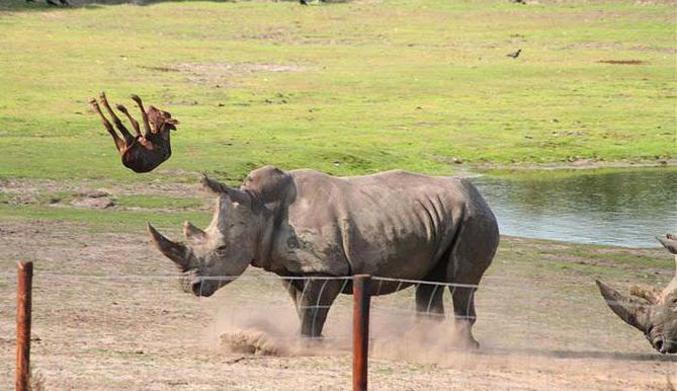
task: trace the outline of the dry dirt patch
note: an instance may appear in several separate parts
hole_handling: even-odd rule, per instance
[[[645,62],[640,60],[599,60],[598,63],[610,64],[615,65],[638,65],[645,64]]]
[[[111,196],[108,192],[100,190],[96,190],[77,194],[75,198],[69,203],[72,205],[78,207],[101,209],[111,208],[111,207],[115,206],[115,202],[111,198]]]
[[[8,337],[0,340],[0,378],[11,379],[14,350],[13,335],[15,260],[28,259],[37,260],[34,287],[34,342],[32,350],[35,366],[43,374],[47,389],[100,390],[136,389],[159,390],[173,389],[192,390],[215,389],[244,390],[348,390],[350,386],[349,297],[344,297],[330,313],[326,339],[321,346],[298,348],[297,323],[293,306],[278,280],[268,286],[254,285],[247,275],[208,299],[198,299],[179,290],[171,263],[157,253],[143,234],[90,233],[86,226],[60,222],[0,222],[0,335]],[[653,353],[642,337],[616,319],[599,300],[583,297],[577,299],[599,305],[572,322],[566,315],[583,305],[558,291],[559,276],[526,287],[498,275],[486,282],[479,297],[478,337],[483,345],[481,352],[470,354],[447,349],[447,328],[423,328],[412,334],[412,321],[389,310],[400,301],[375,300],[370,374],[373,388],[380,390],[490,390],[513,389],[546,390],[590,389],[595,390],[660,389],[666,386],[666,374],[675,378],[675,363]],[[520,319],[520,306],[551,308],[553,317]],[[601,342],[602,351],[589,347],[600,331],[608,332],[608,340]],[[530,349],[505,348],[509,342],[532,345]],[[589,318],[591,313],[609,320],[609,325]],[[575,346],[564,343],[573,337],[579,341]],[[548,246],[548,243],[530,242],[530,246]],[[228,347],[219,344],[225,333]],[[243,349],[234,353],[233,343]]]
[[[146,68],[158,72],[177,72],[183,74],[191,83],[203,85],[214,85],[225,86],[233,83],[233,80],[239,77],[251,75],[257,73],[271,73],[294,72],[301,72],[307,68],[296,64],[253,63],[240,63],[214,62],[212,63],[184,63],[167,66]]]

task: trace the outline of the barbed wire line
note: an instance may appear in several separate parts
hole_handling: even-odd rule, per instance
[[[533,284],[533,280],[525,278],[513,277],[500,277],[492,276],[483,278],[481,284],[468,284],[451,282],[410,279],[370,275],[371,280],[380,284],[388,282],[396,282],[401,284],[418,285],[429,285],[452,286],[463,288],[485,288],[491,285],[491,282],[509,283],[513,283],[517,286],[522,286],[523,283]],[[94,279],[170,279],[181,277],[182,273],[156,273],[136,274],[132,273],[122,274],[112,274],[65,272],[35,270],[34,279],[47,276],[52,277],[78,277]],[[336,280],[345,279],[352,280],[355,275],[343,276],[307,275],[280,275],[256,271],[256,274],[245,273],[239,276],[233,275],[199,276],[206,280],[229,281],[238,280],[257,279],[262,280],[266,279],[299,280]],[[11,271],[6,271],[0,274],[0,279],[6,279],[11,282],[15,282],[16,274]],[[572,284],[573,288],[581,284]]]
[[[370,290],[373,296],[370,310],[374,321],[383,323],[406,320],[407,327],[427,326],[425,320],[449,322],[478,320],[480,339],[487,338],[487,330],[495,331],[500,323],[500,330],[512,338],[496,346],[531,346],[535,340],[547,347],[567,350],[582,345],[580,333],[575,332],[594,323],[604,325],[591,331],[587,340],[593,340],[592,347],[601,351],[625,334],[613,334],[625,327],[621,323],[608,325],[597,321],[602,318],[575,319],[553,313],[546,309],[565,304],[569,310],[579,310],[581,305],[590,305],[590,296],[577,299],[566,292],[550,291],[534,293],[534,281],[509,278],[484,279],[480,285],[372,276]],[[313,331],[327,310],[333,320],[342,319],[340,327],[326,323],[325,328],[327,334],[322,337],[305,336],[305,340],[344,342],[349,335],[349,318],[352,301],[344,294],[329,302],[329,293],[334,289],[347,292],[354,276],[282,276],[258,271],[238,276],[201,276],[200,281],[241,281],[243,287],[251,285],[252,289],[234,289],[234,296],[229,296],[229,305],[246,308],[255,305],[260,313],[268,309],[300,312],[299,321],[309,316]],[[77,311],[80,302],[65,301],[56,305],[40,303],[40,295],[61,291],[69,297],[79,294],[79,280],[94,280],[93,285],[109,294],[105,299],[123,307],[135,306],[131,311],[153,306],[156,301],[159,308],[168,308],[162,293],[166,288],[165,282],[175,283],[181,275],[176,273],[101,275],[46,271],[37,271],[34,280],[34,308],[38,310],[36,318],[53,314],[59,316],[58,311]],[[434,297],[442,292],[453,295],[462,290],[476,291],[492,297],[483,300],[479,315],[472,315],[466,306],[465,314],[448,311],[444,313],[434,312]],[[120,289],[120,283],[127,287],[143,284],[149,295],[139,299]],[[16,310],[13,296],[6,294],[6,301],[0,303],[0,313],[13,317]],[[296,305],[281,288],[290,283],[298,284],[300,289]],[[431,295],[417,308],[415,300],[415,289],[426,286]],[[5,278],[0,277],[6,290],[13,290],[16,282],[15,274],[6,273]],[[299,334],[283,334],[271,334],[279,340],[289,341],[299,339]],[[50,284],[50,277],[74,281],[72,285]],[[551,324],[549,331],[541,331],[538,325],[544,322]],[[216,300],[214,306],[202,306],[201,310],[210,310],[224,302]],[[97,308],[88,309],[87,315],[95,313],[100,316]],[[584,290],[594,292],[597,288],[592,284]],[[598,307],[604,306],[604,301],[599,297]],[[630,304],[640,307],[647,305],[638,302]],[[590,316],[598,314],[588,310]],[[505,336],[488,336],[498,339]],[[104,308],[109,303],[101,303]]]

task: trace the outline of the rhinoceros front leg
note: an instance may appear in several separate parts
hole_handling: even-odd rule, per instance
[[[443,301],[444,285],[420,283],[416,288],[415,298],[416,300],[416,308],[417,316],[424,318],[428,318],[436,320],[444,320],[444,306]]]
[[[341,291],[345,280],[315,279],[311,278],[294,287],[295,293],[288,287],[290,294],[294,297],[301,324],[301,335],[304,337],[316,338],[321,337],[324,324],[328,313],[333,302]]]
[[[302,281],[298,280],[288,280],[283,280],[283,285],[289,294],[294,304],[297,314],[301,320],[301,314],[299,310],[299,300],[301,296],[303,289]]]

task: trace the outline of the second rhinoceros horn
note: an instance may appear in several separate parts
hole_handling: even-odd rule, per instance
[[[183,230],[185,238],[197,241],[201,241],[205,240],[207,235],[204,231],[187,221],[183,224]]]
[[[647,332],[649,325],[649,320],[646,306],[630,298],[623,295],[614,289],[600,281],[596,280],[597,285],[608,306],[610,307],[612,311],[627,323],[640,330],[645,333]]]

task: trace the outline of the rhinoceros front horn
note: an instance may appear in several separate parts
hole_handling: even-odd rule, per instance
[[[649,324],[648,311],[646,306],[634,301],[629,298],[624,296],[617,291],[596,279],[596,283],[607,304],[613,312],[627,323],[645,333],[647,333],[650,325]]]
[[[148,222],[147,227],[148,231],[156,247],[166,256],[177,264],[180,268],[184,270],[188,269],[190,263],[187,255],[188,252],[186,246],[182,244],[173,242],[161,234]]]

